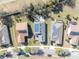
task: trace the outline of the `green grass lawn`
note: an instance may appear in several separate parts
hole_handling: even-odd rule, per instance
[[[10,28],[12,38],[13,44],[13,46],[17,46],[18,45],[16,37],[16,35],[15,24],[14,26]]]

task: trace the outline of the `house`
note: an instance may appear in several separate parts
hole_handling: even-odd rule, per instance
[[[73,38],[75,36],[79,36],[79,27],[78,29],[79,25],[79,24],[73,25],[75,24],[70,23],[67,31],[67,34],[69,38]]]
[[[67,32],[68,38],[70,38],[70,44],[73,46],[78,46],[79,44],[79,24],[75,24],[69,23],[69,26]]]
[[[0,47],[5,47],[10,46],[11,42],[10,44],[9,32],[8,34],[8,29],[6,25],[1,25],[0,23]]]
[[[45,22],[42,22],[38,21],[40,22],[36,21],[34,23],[34,30],[35,40],[37,40],[41,42],[45,42],[46,38],[46,28],[45,30],[46,25]]]
[[[64,25],[63,21],[60,20],[56,21],[53,25],[52,23],[51,32],[51,44],[54,45],[52,44],[57,42],[58,45],[63,45],[63,43],[64,37],[63,39],[64,35]]]
[[[27,22],[22,22],[24,23],[17,23],[16,26],[16,30],[18,34],[17,37],[18,43],[23,44],[25,44],[27,40],[28,34],[28,29]]]

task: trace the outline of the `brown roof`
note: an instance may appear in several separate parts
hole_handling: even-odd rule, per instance
[[[22,22],[24,23],[17,23],[16,25],[16,29],[17,31],[22,30],[27,30],[27,22]]]
[[[28,34],[27,22],[22,22],[24,23],[17,23],[16,26],[16,31],[18,31],[17,39],[18,41],[18,43],[22,43],[25,42],[24,36],[28,36]],[[27,31],[26,33],[20,32],[19,31]]]

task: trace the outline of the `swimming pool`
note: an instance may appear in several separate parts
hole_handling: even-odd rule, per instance
[[[40,23],[35,23],[35,32],[40,32]]]

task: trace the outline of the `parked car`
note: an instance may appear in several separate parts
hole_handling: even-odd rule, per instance
[[[8,52],[4,54],[6,55],[4,56],[9,57],[13,57],[12,53],[10,52]]]
[[[70,56],[72,54],[68,51],[63,51],[59,53],[58,56],[67,57],[65,56]]]
[[[41,55],[40,56],[44,54],[44,52],[43,51],[39,49],[37,52],[37,55]]]
[[[19,51],[17,55],[20,56],[26,56],[26,53],[24,51],[20,51],[20,53]]]

